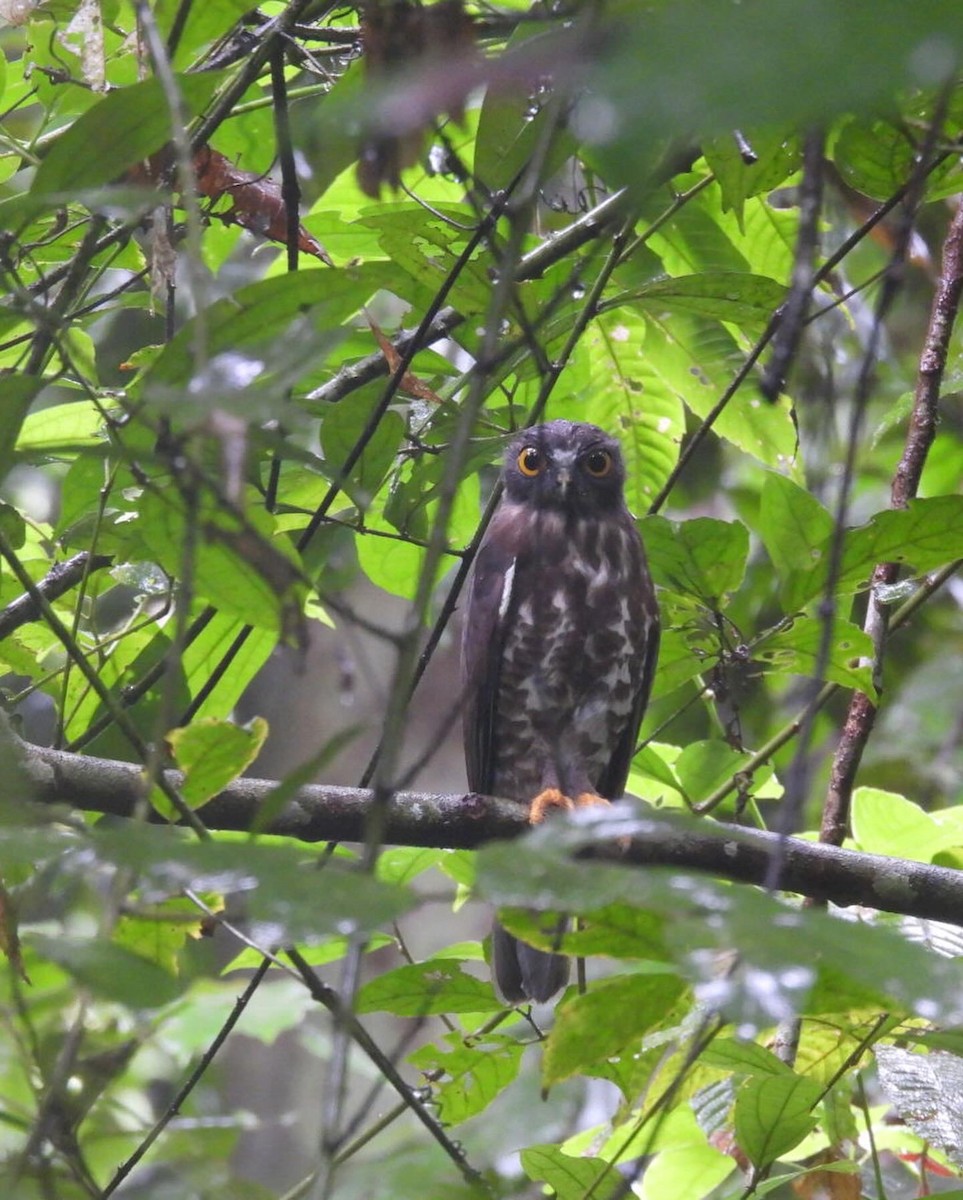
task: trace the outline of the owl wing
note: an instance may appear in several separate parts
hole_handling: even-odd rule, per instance
[[[494,741],[501,668],[506,628],[509,620],[516,559],[514,542],[497,513],[477,553],[465,615],[462,644],[463,728],[468,785],[473,792],[491,793],[496,760]]]
[[[639,652],[638,685],[632,704],[631,712],[598,784],[598,791],[604,798],[617,799],[623,796],[637,741],[639,729],[647,706],[656,669],[660,639],[660,619],[659,608],[644,552],[640,542],[629,587],[630,605],[634,605],[635,645]]]
[[[656,618],[647,624],[645,635],[645,646],[640,676],[640,686],[635,696],[631,713],[623,731],[615,746],[611,757],[599,781],[598,788],[599,794],[608,799],[619,799],[623,796],[642,720],[647,706],[658,655],[660,632],[656,609]]]

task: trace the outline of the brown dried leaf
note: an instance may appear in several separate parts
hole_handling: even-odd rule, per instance
[[[215,203],[226,196],[232,201],[232,207],[226,211],[210,214],[226,224],[235,223],[258,235],[287,244],[287,212],[280,185],[268,176],[240,170],[228,158],[207,144],[198,149],[193,156],[194,184],[200,194]],[[136,184],[153,185],[170,180],[174,171],[173,149],[169,145],[126,173],[128,180]],[[322,244],[300,224],[298,236],[298,249],[330,265],[334,265]]]
[[[791,1183],[792,1189],[802,1200],[859,1200],[862,1194],[861,1177],[859,1171],[849,1171],[812,1170]],[[844,1156],[830,1148],[818,1156],[817,1162],[826,1164],[844,1161]]]
[[[215,201],[226,195],[233,201],[233,207],[227,213],[214,215],[226,222],[234,221],[250,231],[282,243],[287,242],[287,212],[280,185],[268,176],[240,170],[222,154],[206,144],[195,152],[193,160],[197,188],[201,194]],[[323,246],[302,226],[298,226],[298,248],[328,264],[334,265]]]
[[[428,401],[435,404],[442,404],[442,400],[434,391],[414,375],[411,370],[407,369],[402,376],[399,387],[411,396]],[[369,325],[388,363],[389,371],[393,374],[397,371],[402,361],[401,356],[391,341],[383,333],[366,310],[365,315]]]

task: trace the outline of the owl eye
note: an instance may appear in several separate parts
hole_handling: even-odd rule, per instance
[[[613,457],[607,450],[596,450],[587,455],[584,461],[585,466],[590,475],[597,478],[606,477],[610,472],[613,465]]]
[[[542,452],[533,447],[527,447],[519,453],[517,460],[518,467],[522,474],[532,479],[541,473],[544,463]]]

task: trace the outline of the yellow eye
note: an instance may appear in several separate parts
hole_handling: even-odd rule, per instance
[[[588,454],[584,461],[586,468],[590,475],[599,478],[607,476],[613,468],[613,457],[607,450],[595,450]]]
[[[540,474],[543,468],[543,457],[540,451],[534,447],[527,447],[519,453],[517,460],[518,467],[522,474],[529,478],[533,478]]]

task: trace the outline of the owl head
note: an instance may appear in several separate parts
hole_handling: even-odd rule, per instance
[[[506,452],[503,473],[506,494],[511,501],[578,515],[587,515],[609,511],[622,505],[625,470],[618,442],[597,426],[565,420],[557,420],[522,431],[510,443]]]

